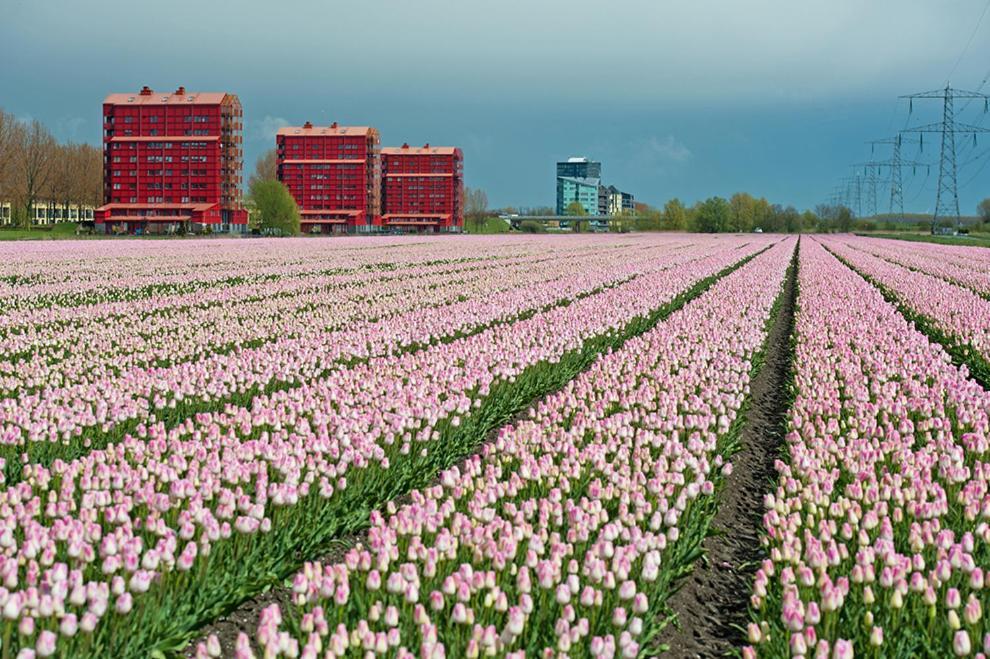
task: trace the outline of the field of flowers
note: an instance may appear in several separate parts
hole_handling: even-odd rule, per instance
[[[290,657],[654,656],[667,650],[660,632],[671,624],[692,627],[670,599],[688,572],[734,568],[744,575],[734,607],[752,622],[732,642],[746,654],[765,656],[945,656],[990,653],[990,627],[984,621],[984,571],[990,569],[990,417],[990,261],[984,250],[841,236],[615,235],[57,242],[0,248],[0,657]],[[746,477],[733,463],[745,435],[767,458],[774,482],[756,479],[766,498],[752,566],[715,566],[702,558],[729,479]],[[767,415],[766,392],[752,387],[769,351],[788,355],[790,390],[777,392],[779,437],[744,434],[752,415]],[[787,296],[797,304],[790,341],[770,341]],[[238,628],[222,622],[248,610]]]

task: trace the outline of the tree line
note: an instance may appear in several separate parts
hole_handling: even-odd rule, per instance
[[[783,233],[809,232],[832,229],[828,220],[824,221],[817,212],[809,210],[799,211],[795,207],[770,203],[766,198],[758,198],[744,192],[733,194],[729,199],[715,196],[688,207],[677,198],[670,199],[661,210],[641,205],[634,212],[636,230],[649,230],[684,231],[707,233],[745,233],[759,230],[764,232]]]
[[[0,201],[11,203],[13,223],[28,229],[32,222],[35,204],[42,203],[47,204],[50,218],[57,209],[62,209],[63,217],[68,217],[70,208],[76,208],[80,216],[84,207],[101,205],[103,198],[103,171],[102,152],[99,147],[80,143],[59,143],[48,128],[38,120],[23,121],[0,108]]]

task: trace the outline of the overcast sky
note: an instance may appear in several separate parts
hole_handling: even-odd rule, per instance
[[[743,190],[804,208],[822,201],[854,163],[871,157],[866,140],[889,136],[910,123],[938,121],[939,101],[916,102],[912,116],[898,95],[943,87],[951,75],[952,85],[975,90],[990,74],[990,15],[975,29],[988,0],[484,0],[271,0],[143,2],[136,0],[0,0],[0,106],[21,117],[42,119],[63,139],[99,143],[101,101],[106,93],[137,90],[144,84],[157,88],[237,92],[245,111],[246,170],[270,144],[278,126],[311,122],[376,125],[385,144],[456,144],[465,150],[467,184],[487,189],[492,205],[552,205],[555,160],[581,154],[602,160],[605,180],[656,205],[675,195],[687,201]],[[973,213],[977,200],[990,195],[989,134],[974,147],[970,137],[959,145],[962,212]],[[937,165],[929,176],[905,174],[905,201],[910,210],[929,211],[934,205]],[[982,104],[971,104],[961,113],[967,122],[990,126]],[[937,137],[932,135],[921,157],[937,163]]]

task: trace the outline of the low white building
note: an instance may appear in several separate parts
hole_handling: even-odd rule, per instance
[[[60,204],[54,204],[48,201],[36,201],[33,205],[31,216],[31,226],[47,226],[60,223],[70,222],[93,221],[95,207],[70,205],[67,209]],[[9,201],[0,203],[0,226],[11,226],[14,221],[14,211],[13,204]]]

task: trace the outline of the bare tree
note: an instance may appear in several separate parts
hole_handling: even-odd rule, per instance
[[[249,180],[249,188],[257,182],[277,180],[277,160],[276,151],[274,148],[268,150],[260,156],[256,162],[255,170]]]
[[[100,148],[87,144],[80,144],[74,153],[76,177],[74,188],[74,201],[79,207],[86,206],[96,207],[103,203],[103,156]]]
[[[69,214],[69,208],[72,202],[74,179],[76,175],[73,156],[76,146],[72,143],[65,145],[54,145],[47,184],[46,197],[48,217],[54,219],[56,207],[61,210],[62,219],[67,219]]]
[[[12,149],[15,139],[15,135],[20,127],[16,119],[12,114],[0,109],[0,202],[9,200],[12,194]]]
[[[487,214],[488,208],[488,201],[486,192],[479,188],[472,188],[466,187],[464,193],[464,208],[465,216],[472,224],[475,229],[479,229]]]
[[[46,190],[53,172],[53,162],[56,156],[56,142],[49,130],[39,120],[34,120],[20,131],[16,131],[12,152],[13,156],[13,179],[14,195],[19,201],[24,212],[22,222],[25,228],[30,228],[34,204]]]

